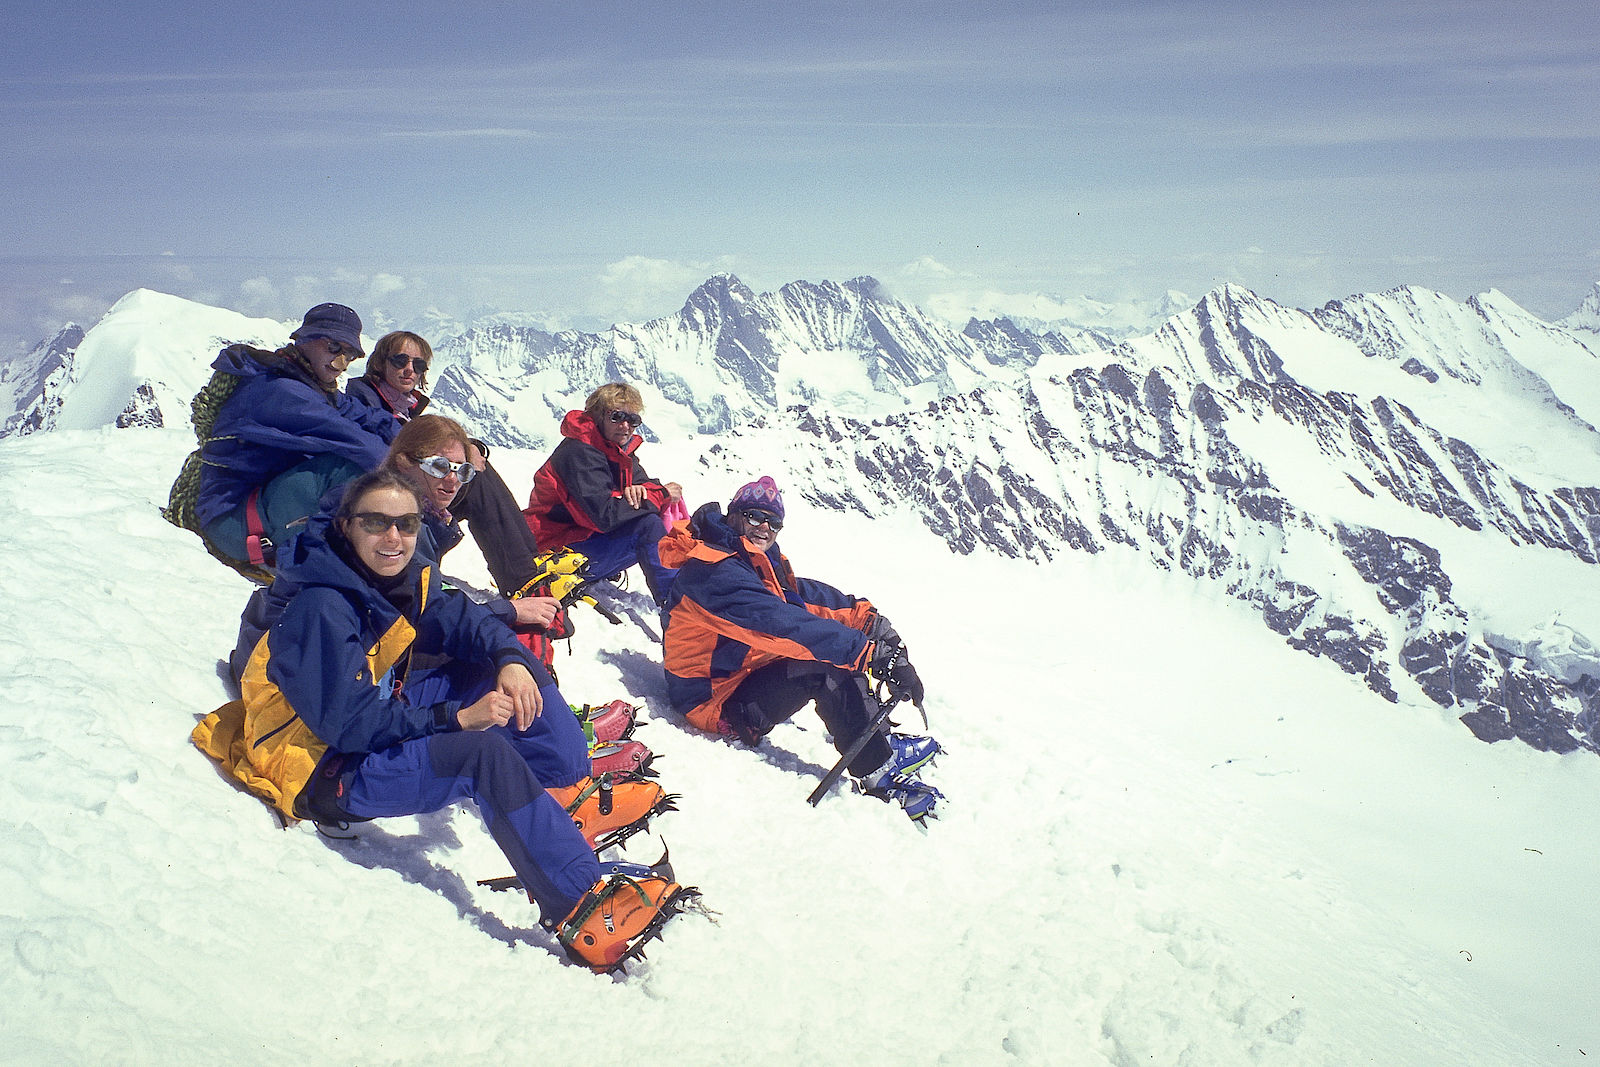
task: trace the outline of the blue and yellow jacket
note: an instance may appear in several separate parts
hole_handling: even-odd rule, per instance
[[[405,740],[458,729],[456,715],[462,701],[453,699],[430,704],[412,703],[406,693],[418,690],[426,675],[457,660],[500,667],[518,661],[540,676],[533,658],[503,623],[459,592],[441,590],[434,566],[416,557],[403,575],[404,611],[379,592],[334,546],[344,538],[331,524],[297,536],[281,573],[301,587],[253,650],[241,680],[242,699],[213,712],[194,729],[192,741],[250,789],[290,819],[301,817],[294,804],[326,753],[359,754],[378,751]]]
[[[688,524],[677,524],[659,544],[663,566],[680,568],[664,609],[668,618],[664,640],[664,664],[669,702],[697,728],[717,732],[723,705],[749,674],[780,659],[822,661],[853,670],[863,670],[872,657],[872,645],[865,633],[876,613],[870,602],[844,593],[823,582],[795,577],[787,559],[775,546],[763,553],[728,526],[715,503],[701,507]]]
[[[287,605],[300,590],[300,585],[279,571],[270,584],[254,589],[242,613],[236,647],[228,658],[230,673],[236,683],[241,683],[244,673],[262,635],[276,623]],[[426,509],[416,545],[415,558],[436,568],[442,566],[444,554],[461,542],[464,536],[457,521],[448,523],[434,510]],[[319,502],[319,511],[308,520],[307,528],[324,537],[346,487],[342,484],[331,488]],[[504,598],[494,598],[484,605],[498,618],[509,626],[515,622],[515,608]]]

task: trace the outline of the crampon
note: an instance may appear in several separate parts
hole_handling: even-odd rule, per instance
[[[602,877],[555,928],[556,937],[570,957],[599,973],[613,973],[625,968],[629,961],[644,958],[644,946],[661,935],[662,927],[675,915],[696,906],[701,891],[678,884],[665,852],[653,866],[617,862],[602,865]]]
[[[635,834],[647,828],[650,818],[657,814],[676,809],[677,794],[668,794],[657,784],[629,771],[609,771],[596,776],[583,779],[571,786],[554,788],[547,790],[567,811],[582,834],[596,852],[621,844]]]
[[[655,777],[659,773],[651,767],[655,756],[648,747],[635,740],[622,740],[613,742],[596,742],[590,746],[591,774],[596,775],[609,771],[621,771],[630,772],[646,777]]]
[[[638,707],[619,699],[604,705],[579,705],[572,708],[574,713],[583,724],[591,740],[597,742],[615,742],[629,739],[636,728]]]

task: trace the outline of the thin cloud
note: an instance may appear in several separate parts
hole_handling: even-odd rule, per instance
[[[434,139],[501,138],[518,139],[540,137],[539,133],[529,129],[485,127],[476,128],[384,131],[380,136],[387,138],[432,140]]]

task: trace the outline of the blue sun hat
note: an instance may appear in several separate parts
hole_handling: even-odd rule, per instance
[[[362,323],[357,313],[349,307],[335,303],[325,303],[316,306],[306,312],[301,326],[290,335],[293,340],[299,341],[322,337],[352,348],[360,355],[365,355],[361,342]]]

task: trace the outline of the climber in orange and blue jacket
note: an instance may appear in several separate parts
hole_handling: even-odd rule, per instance
[[[921,705],[924,689],[897,633],[870,601],[847,594],[824,582],[797,577],[776,542],[785,517],[782,494],[769,476],[740,487],[724,511],[714,502],[698,509],[687,524],[677,524],[659,544],[663,566],[679,568],[665,603],[664,665],[669,701],[693,726],[753,745],[812,701],[841,753],[868,728],[877,706],[865,672],[887,679]],[[941,793],[914,777],[941,749],[934,739],[889,733],[872,736],[847,768],[873,796],[899,801],[913,820],[930,814]]]

